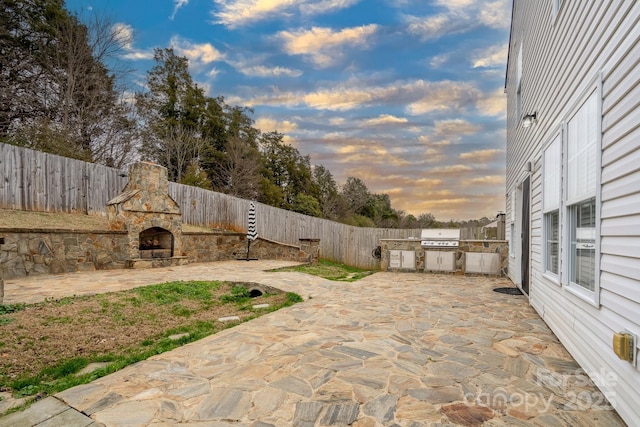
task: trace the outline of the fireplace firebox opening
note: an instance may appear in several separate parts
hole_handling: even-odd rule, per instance
[[[174,241],[174,237],[172,233],[165,229],[158,227],[153,227],[140,232],[139,238],[139,246],[140,258],[144,259],[157,258],[169,258],[173,257]]]

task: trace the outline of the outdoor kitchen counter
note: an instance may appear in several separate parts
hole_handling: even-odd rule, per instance
[[[492,274],[506,276],[509,252],[508,241],[504,240],[460,240],[458,248],[434,248],[424,249],[419,238],[413,239],[380,239],[381,253],[381,271],[405,271],[409,272],[424,271],[428,273],[433,270],[425,269],[426,261],[425,252],[455,252],[455,270],[449,273],[464,274]],[[467,253],[480,254],[480,253],[497,255],[489,255],[497,258],[498,266],[497,272],[475,271],[471,272],[467,264]],[[392,250],[394,257],[400,255],[400,265],[398,266],[397,261],[391,262]]]

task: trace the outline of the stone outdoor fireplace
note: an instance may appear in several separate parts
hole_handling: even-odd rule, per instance
[[[127,231],[128,237],[128,257],[127,266],[132,268],[177,265],[187,263],[186,257],[182,256],[182,216],[179,206],[168,194],[167,168],[148,162],[140,162],[130,166],[128,182],[122,193],[111,200],[107,204],[107,212],[110,229],[116,231]]]

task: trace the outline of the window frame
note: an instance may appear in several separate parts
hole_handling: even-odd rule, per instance
[[[542,264],[543,276],[548,280],[561,287],[562,268],[564,263],[562,258],[564,241],[562,232],[563,228],[563,205],[565,173],[564,164],[564,153],[563,146],[565,133],[564,130],[564,122],[545,145],[542,151],[542,237]],[[550,270],[548,262],[549,250],[548,243],[550,236],[549,223],[549,219],[553,213],[557,213],[557,241],[556,245],[557,249],[557,272]],[[545,201],[546,197],[545,182],[546,176],[551,172],[555,172],[558,176],[558,190],[557,203],[548,207]],[[550,171],[550,166],[547,162],[546,157],[546,153],[552,149],[557,150],[556,154],[559,158],[556,171]],[[557,144],[556,148],[553,144]]]
[[[563,222],[564,226],[562,237],[563,241],[561,248],[563,252],[562,261],[564,265],[562,272],[562,283],[567,291],[583,300],[596,308],[600,308],[600,267],[601,245],[600,241],[601,215],[601,188],[602,134],[602,79],[600,75],[596,80],[587,86],[570,111],[565,122],[562,147],[563,155],[563,194],[561,209],[565,219]],[[595,151],[595,187],[594,194],[582,198],[569,200],[569,161],[569,123],[590,100],[591,96],[595,97],[596,130]],[[595,209],[594,290],[592,291],[571,280],[573,270],[575,262],[572,256],[572,245],[571,240],[575,221],[572,215],[575,207],[590,200],[595,198]]]
[[[509,248],[509,254],[512,259],[515,259],[516,252],[515,249],[516,241],[515,230],[515,226],[516,216],[515,214],[517,206],[517,194],[516,190],[511,190],[510,194],[511,204],[511,214],[509,224],[510,233]]]

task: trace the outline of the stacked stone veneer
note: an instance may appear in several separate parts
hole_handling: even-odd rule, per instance
[[[501,262],[500,275],[504,277],[507,273],[508,263],[508,241],[500,240],[467,240],[465,241],[460,241],[458,249],[442,249],[456,252],[456,273],[463,274],[465,269],[465,254],[470,252],[487,253],[499,253]],[[414,271],[424,271],[425,267],[425,251],[421,246],[420,240],[414,239],[380,239],[381,251],[381,270],[392,270],[389,266],[389,250],[407,250],[415,252],[416,267]]]
[[[173,236],[173,257],[180,258],[183,254],[182,229],[182,215],[179,205],[168,195],[168,181],[166,168],[152,163],[140,162],[130,166],[128,183],[122,193],[111,200],[107,204],[107,213],[110,229],[116,231],[126,231],[128,237],[127,251],[130,260],[140,260],[139,238],[140,232],[153,227],[158,227],[169,231]],[[154,261],[147,260],[142,264],[150,266],[161,261]]]
[[[3,229],[1,232],[6,244],[0,245],[0,276],[7,280],[20,277],[44,274],[54,274],[79,271],[89,271],[126,268],[129,264],[129,237],[127,231],[86,231]],[[191,262],[204,262],[230,260],[246,257],[246,234],[232,232],[219,231],[207,233],[182,233],[183,260]],[[312,245],[305,248],[303,240],[307,240],[316,245],[320,244],[318,239],[301,239],[301,246],[289,245],[259,238],[251,244],[251,258],[284,260],[302,262],[317,262],[318,250],[314,250]],[[141,261],[135,264],[136,268],[148,267],[147,262],[152,262],[161,267],[168,260],[155,259]]]
[[[241,233],[220,232],[212,234],[190,233],[183,233],[184,248],[186,257],[192,262],[222,261],[236,259],[242,259],[247,257],[247,244],[246,235]],[[319,250],[309,250],[304,241],[313,240],[319,243],[319,239],[300,239],[300,246],[291,245],[260,238],[251,243],[250,250],[250,258],[284,260],[316,264]]]
[[[10,229],[1,231],[5,239],[5,244],[0,247],[0,276],[4,275],[5,279],[40,274],[55,274],[69,272],[124,268],[128,259],[128,240],[126,232],[92,231],[85,232],[62,230],[33,230]]]
[[[301,261],[308,263],[312,265],[317,265],[319,260],[320,252],[320,239],[300,239],[300,251],[299,256]]]
[[[468,240],[466,241],[460,241],[459,251],[463,254],[471,252],[488,253],[495,253],[500,254],[500,276],[505,277],[508,271],[509,253],[509,248],[508,241],[502,240]],[[457,267],[464,269],[464,258],[460,259],[457,260]]]

